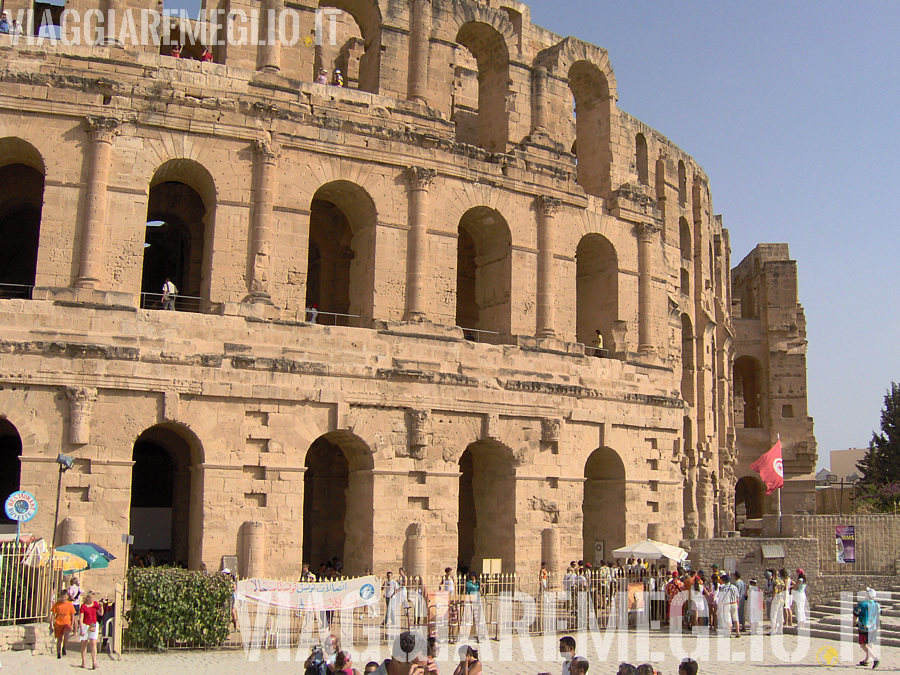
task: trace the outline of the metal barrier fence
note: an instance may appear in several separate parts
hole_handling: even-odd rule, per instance
[[[34,286],[28,285],[4,283],[0,283],[0,299],[31,299]]]
[[[202,312],[202,298],[196,296],[174,295],[171,301],[175,311],[198,313]],[[171,308],[163,300],[163,295],[158,293],[147,293],[141,292],[141,309],[162,310],[167,310]]]
[[[47,620],[56,590],[62,586],[63,574],[59,571],[53,571],[47,566],[26,565],[26,545],[22,543],[9,542],[0,545],[0,625],[9,625]]]
[[[614,616],[618,617],[616,625],[629,622],[648,621],[651,628],[664,624],[666,617],[666,602],[663,594],[667,577],[629,574],[611,579],[595,571],[591,576],[570,581],[553,574],[544,587],[538,578],[523,578],[513,574],[483,575],[479,594],[465,594],[465,577],[454,578],[452,593],[446,591],[441,577],[429,577],[420,584],[411,582],[401,589],[390,611],[382,594],[376,606],[334,612],[286,610],[249,601],[239,606],[239,630],[232,634],[227,644],[231,646],[250,645],[262,648],[320,645],[324,636],[331,633],[337,635],[341,644],[360,644],[389,641],[398,631],[412,629],[451,642],[466,638],[497,639],[515,623],[518,634],[543,635],[593,626],[605,628]]]
[[[783,531],[786,536],[818,539],[820,574],[856,574],[893,575],[895,571],[895,561],[900,555],[900,516],[892,514],[876,514],[872,515],[799,515],[783,516]],[[836,554],[836,526],[854,526],[855,563],[837,563]]]

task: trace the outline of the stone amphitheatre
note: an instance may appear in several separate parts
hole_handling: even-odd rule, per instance
[[[164,45],[114,36],[101,45],[0,36],[0,491],[28,490],[38,498],[39,513],[26,529],[51,538],[60,452],[75,458],[62,480],[57,543],[90,539],[120,556],[107,575],[121,575],[125,532],[135,536],[134,550],[194,568],[220,569],[223,559],[236,555],[240,574],[295,579],[302,563],[342,557],[346,573],[383,572],[403,564],[411,574],[499,559],[502,572],[534,574],[541,562],[610,558],[612,549],[648,536],[671,543],[723,535],[771,513],[775,505],[749,466],[780,434],[785,454],[784,513],[813,512],[816,448],[806,402],[806,323],[797,295],[797,267],[784,244],[762,244],[732,270],[728,232],[713,208],[709,178],[692,157],[618,106],[613,53],[531,24],[529,7],[514,0],[236,0],[210,1],[209,37],[231,29],[235,11],[291,16],[303,40],[209,40],[214,61],[201,63],[197,22],[163,18]],[[134,11],[159,9],[153,0],[69,0],[66,10]],[[176,311],[163,310],[160,293],[167,276],[177,286]],[[321,68],[344,71],[345,87],[314,83]],[[13,17],[32,3],[5,0]],[[170,42],[184,43],[184,59],[172,58]],[[250,24],[263,39],[272,20]]]

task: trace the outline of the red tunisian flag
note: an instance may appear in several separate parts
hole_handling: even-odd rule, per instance
[[[784,475],[781,443],[780,438],[771,449],[752,464],[750,468],[759,473],[767,488],[766,495],[771,495],[775,490],[783,487],[784,483]]]

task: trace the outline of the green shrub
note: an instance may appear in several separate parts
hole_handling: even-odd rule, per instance
[[[220,574],[210,574],[176,568],[157,567],[153,568],[131,568],[128,573],[128,589],[131,600],[131,609],[126,613],[127,625],[125,639],[127,643],[135,646],[161,650],[167,647],[185,643],[200,646],[220,646],[229,636],[230,607],[234,586],[232,580]]]

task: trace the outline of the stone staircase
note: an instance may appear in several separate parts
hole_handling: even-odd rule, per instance
[[[855,600],[846,602],[837,597],[819,604],[809,612],[809,632],[811,637],[837,640],[848,639],[856,643],[857,637],[856,622],[851,612],[857,601],[863,597],[861,594],[854,594]],[[881,607],[881,617],[880,642],[881,646],[900,647],[900,587],[887,591],[879,591],[876,599]],[[785,633],[797,634],[797,627],[785,627]],[[847,625],[842,626],[842,617]],[[847,624],[848,618],[852,620]]]

